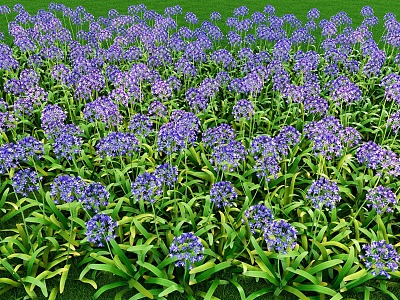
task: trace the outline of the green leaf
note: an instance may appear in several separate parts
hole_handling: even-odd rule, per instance
[[[135,269],[132,264],[121,249],[117,243],[114,239],[111,239],[110,242],[111,245],[113,250],[114,250],[124,264],[124,266],[128,269],[129,273],[133,276],[135,273]]]
[[[338,288],[342,282],[344,277],[346,276],[353,265],[355,257],[354,256],[354,248],[352,245],[350,248],[350,253],[348,254],[346,262],[342,269],[340,271],[333,283],[332,282],[333,287]]]
[[[65,285],[69,271],[71,264],[69,264],[64,266],[65,271],[63,272],[61,276],[59,288],[60,288],[60,294],[62,294],[64,290],[65,286]]]
[[[179,286],[181,285],[174,284],[172,285],[171,285],[166,289],[159,294],[158,297],[163,297],[168,295],[176,291],[180,292],[181,294],[184,290],[183,287]]]
[[[100,297],[104,292],[127,285],[127,282],[121,281],[117,281],[119,282],[115,282],[102,286],[93,296],[93,298],[96,299]]]
[[[206,271],[202,273],[197,277],[196,278],[196,282],[200,282],[210,278],[213,274],[218,272],[231,266],[233,262],[229,261],[225,261],[223,262],[218,264],[214,266]]]
[[[332,267],[337,265],[343,263],[343,260],[337,259],[332,259],[332,260],[320,263],[314,267],[313,267],[306,271],[310,274],[315,274],[315,273],[323,271],[323,270],[332,268]]]
[[[300,284],[297,287],[298,290],[302,291],[315,292],[319,294],[320,295],[325,295],[334,296],[338,293],[336,291],[330,288],[319,285]]]
[[[31,276],[26,276],[23,281],[25,282],[23,283],[30,283],[32,284],[31,289],[32,291],[34,288],[34,286],[38,286],[41,290],[43,295],[46,297],[48,297],[48,293],[46,285],[44,282],[42,282],[36,278]]]
[[[306,271],[298,269],[294,269],[291,267],[287,267],[286,270],[290,272],[294,273],[302,277],[296,279],[295,282],[301,282],[305,279],[307,279],[315,285],[320,285],[321,283],[317,278],[310,274]]]
[[[142,294],[147,297],[151,299],[155,298],[154,297],[152,293],[151,293],[140,284],[139,282],[132,278],[128,281],[129,285],[129,287],[133,287]]]

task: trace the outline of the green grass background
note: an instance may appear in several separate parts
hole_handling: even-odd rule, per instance
[[[363,6],[368,5],[372,7],[380,21],[374,32],[375,38],[379,39],[383,32],[383,17],[388,11],[400,15],[400,0],[343,1],[339,0],[309,0],[305,1],[293,0],[269,0],[265,2],[257,0],[250,1],[226,0],[168,1],[157,0],[147,1],[103,0],[55,1],[44,0],[40,1],[30,0],[21,1],[9,0],[5,3],[11,7],[20,2],[31,15],[35,13],[40,9],[47,9],[49,3],[53,2],[62,3],[72,8],[82,5],[96,17],[108,14],[109,9],[115,9],[122,14],[126,13],[129,6],[142,3],[146,4],[147,8],[162,13],[167,6],[180,5],[183,10],[183,15],[177,19],[182,22],[185,12],[191,11],[197,14],[200,21],[208,19],[211,12],[216,11],[221,12],[223,20],[222,25],[227,17],[232,15],[234,8],[245,5],[249,8],[250,12],[261,11],[268,4],[274,5],[278,16],[291,13],[296,15],[302,21],[306,21],[307,12],[314,7],[320,10],[322,18],[328,19],[333,15],[344,10],[353,20],[353,26],[359,25],[362,20],[360,11]],[[84,284],[78,280],[79,270],[72,267],[64,293],[56,298],[62,300],[82,300],[91,299],[95,291],[90,285]],[[214,295],[222,299],[240,299],[238,292],[232,284],[227,284],[219,287]],[[265,282],[248,279],[240,281],[247,294],[265,287]],[[0,299],[23,299],[25,291],[13,289],[6,294],[0,295]],[[111,274],[101,274],[95,277],[99,287],[114,280]],[[0,29],[6,36],[6,42],[12,41],[7,35],[7,25],[6,18],[0,14]],[[363,294],[348,294],[346,299],[363,299]],[[371,293],[371,299],[391,299],[377,293]],[[99,299],[114,299],[113,291],[102,295]],[[168,299],[186,299],[186,295],[174,294]],[[207,291],[208,283],[193,287],[195,289]],[[48,287],[57,285],[57,280],[48,281]],[[400,291],[391,289],[389,284],[389,289],[400,298]],[[273,299],[272,295],[258,298],[259,299]],[[8,16],[9,21],[15,17],[15,12]],[[294,299],[288,296],[283,295],[282,299]]]

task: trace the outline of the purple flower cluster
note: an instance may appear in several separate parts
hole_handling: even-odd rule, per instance
[[[286,254],[289,248],[293,250],[297,244],[297,230],[287,222],[283,220],[274,220],[268,224],[264,228],[263,233],[264,239],[269,250],[274,250],[282,254]]]
[[[81,177],[75,177],[71,175],[58,175],[54,180],[51,185],[50,190],[50,194],[52,198],[53,196],[55,204],[64,203],[69,203],[81,199],[86,184]]]
[[[145,115],[141,114],[135,114],[132,118],[128,127],[129,130],[133,131],[134,135],[140,137],[138,136],[146,137],[153,132],[152,126],[153,124],[149,117]]]
[[[149,173],[145,172],[142,174],[138,175],[134,182],[133,181],[131,186],[133,199],[137,202],[138,201],[148,202],[148,204],[152,204],[159,200],[162,195],[162,180],[154,174]]]
[[[39,186],[41,181],[42,181],[42,177],[37,174],[34,170],[27,168],[28,169],[23,169],[16,172],[13,177],[12,180],[12,186],[15,192],[15,193],[20,194],[23,196],[27,197],[29,193],[39,190]]]
[[[209,160],[216,165],[215,169],[218,170],[220,166],[222,170],[232,172],[237,168],[242,161],[244,161],[247,155],[247,152],[243,144],[239,141],[233,140],[226,144],[219,144],[214,147],[212,151],[212,159]]]
[[[235,140],[236,136],[234,129],[229,125],[225,123],[222,124],[216,127],[212,127],[207,129],[203,134],[202,141],[203,145],[207,147],[214,147],[221,144],[226,144],[230,142],[231,141]]]
[[[288,155],[290,148],[295,146],[299,144],[301,135],[299,131],[295,128],[292,126],[284,126],[277,136],[274,137],[274,141],[275,141],[278,153],[285,156]]]
[[[101,183],[97,182],[92,182],[84,187],[80,198],[78,199],[86,210],[91,211],[97,214],[101,209],[101,207],[107,207],[109,203],[110,194],[106,188]]]
[[[370,273],[374,276],[385,276],[388,280],[392,276],[388,273],[388,269],[391,272],[397,271],[400,259],[400,256],[397,252],[392,244],[388,243],[384,240],[380,241],[372,241],[371,244],[364,244],[362,248],[364,250],[364,254],[359,255],[360,259],[364,262],[365,267],[368,269],[372,269]]]
[[[307,191],[307,197],[306,195],[307,200],[310,200],[312,205],[315,209],[319,210],[325,207],[329,209],[334,209],[339,201],[340,203],[341,198],[339,190],[337,183],[332,181],[325,177],[321,177],[320,179],[313,181],[310,187]]]
[[[80,129],[80,127],[74,124],[68,124],[61,127],[60,131],[53,136],[54,140],[53,145],[54,152],[58,159],[64,158],[68,160],[72,160],[73,155],[81,153],[81,147],[84,140],[80,137],[83,133],[83,130]]]
[[[396,195],[392,192],[390,188],[382,186],[377,187],[369,190],[366,196],[367,204],[368,207],[372,207],[379,214],[386,212],[393,212],[394,210],[393,208],[397,205],[398,201]]]
[[[239,121],[242,117],[243,118],[247,120],[250,120],[251,118],[254,114],[254,106],[252,102],[245,99],[242,99],[237,101],[237,102],[233,107],[232,113],[235,119],[235,120]]]
[[[118,110],[118,106],[109,98],[104,96],[102,96],[91,102],[86,104],[83,111],[84,119],[88,120],[91,122],[100,121],[104,123],[108,126],[116,126],[120,124],[122,120],[122,116],[120,114]]]
[[[396,113],[391,114],[387,121],[387,127],[391,126],[390,127],[395,134],[397,135],[399,131],[400,127],[400,111],[394,112]]]
[[[136,137],[133,133],[111,132],[105,138],[100,139],[96,147],[99,155],[103,157],[113,157],[122,156],[126,154],[131,154],[136,151],[137,151],[139,142]]]
[[[148,116],[149,114],[150,118],[155,119],[165,117],[167,114],[167,109],[163,103],[159,101],[156,100],[151,102],[148,108]]]
[[[104,247],[106,243],[117,236],[114,233],[116,228],[118,227],[118,223],[109,216],[100,212],[99,214],[95,214],[92,218],[85,223],[86,229],[85,234],[89,243],[92,243],[98,247]]]
[[[261,178],[265,177],[267,181],[272,180],[268,177],[271,175],[276,179],[280,171],[279,161],[281,159],[278,151],[278,147],[277,143],[275,139],[267,135],[261,135],[254,138],[251,144],[250,153],[252,154],[255,161],[254,169],[257,171],[257,177]]]
[[[158,137],[157,142],[159,151],[162,151],[169,155],[177,151],[181,151],[191,144],[192,146],[197,139],[197,136],[200,130],[200,121],[194,114],[190,112],[186,112],[182,110],[175,110],[171,115],[170,122],[162,125],[158,133]]]
[[[244,218],[242,220],[243,223],[247,222],[249,226],[251,234],[255,234],[259,230],[263,232],[264,231],[266,226],[274,220],[274,217],[272,211],[262,204],[258,204],[250,207],[244,212]]]
[[[44,129],[45,134],[52,135],[56,133],[59,133],[62,128],[67,117],[66,113],[62,108],[57,105],[48,104],[43,108],[41,118],[41,124],[43,131]]]
[[[178,169],[174,166],[168,163],[166,163],[156,167],[154,174],[158,179],[160,181],[168,187],[172,189],[177,181],[178,181]]]
[[[237,194],[231,182],[227,181],[221,181],[213,184],[210,193],[210,201],[215,204],[217,208],[223,208],[221,207],[231,206],[231,201],[232,201],[237,198]]]
[[[358,86],[355,83],[351,82],[349,78],[345,76],[339,76],[333,80],[328,83],[326,87],[330,92],[331,99],[338,105],[342,103],[349,104],[360,101],[362,98],[362,93]]]
[[[381,176],[383,172],[387,172],[388,175],[391,175],[396,177],[400,175],[400,160],[394,152],[379,145],[372,141],[368,141],[363,144],[357,149],[356,154],[357,161],[361,164],[366,164],[367,167],[378,171],[377,175]]]
[[[205,249],[201,242],[200,238],[191,232],[187,232],[189,233],[184,233],[179,236],[174,237],[170,247],[170,256],[177,260],[174,266],[188,268],[189,270],[193,268],[194,263],[201,261],[204,257],[204,253]]]
[[[358,145],[361,139],[360,135],[356,129],[349,127],[343,128],[339,120],[332,116],[328,116],[317,122],[311,122],[305,125],[304,130],[305,136],[313,142],[313,150],[316,157],[320,154],[328,160],[331,160],[335,157],[339,157],[343,154],[345,147],[352,147]]]

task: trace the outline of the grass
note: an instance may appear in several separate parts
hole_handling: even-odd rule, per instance
[[[176,5],[181,5],[184,14],[190,11],[195,12],[199,19],[201,21],[209,18],[210,13],[217,11],[221,13],[223,20],[232,15],[234,8],[238,7],[245,4],[249,9],[251,13],[262,10],[268,4],[274,5],[278,16],[285,14],[295,14],[302,22],[306,21],[307,12],[312,8],[319,8],[322,18],[328,19],[335,14],[341,11],[345,11],[353,20],[353,25],[360,25],[362,18],[360,11],[363,6],[368,5],[374,9],[375,15],[379,18],[380,22],[376,27],[375,38],[380,38],[383,32],[383,17],[387,12],[391,12],[395,13],[400,11],[400,1],[392,0],[345,1],[337,0],[310,0],[306,1],[289,0],[283,1],[279,0],[257,1],[248,1],[249,3],[237,0],[225,1],[207,0],[206,5],[204,0],[188,1],[178,1],[148,0],[133,2],[121,0],[114,0],[110,1],[96,0],[91,1],[87,0],[54,1],[46,0],[38,1],[22,0],[18,1],[14,0],[10,0],[6,3],[12,8],[16,3],[21,3],[29,13],[34,14],[40,9],[46,9],[51,2],[63,3],[72,8],[82,6],[96,17],[107,15],[110,9],[116,9],[122,14],[126,13],[129,6],[141,3],[146,4],[147,8],[162,13],[166,7]],[[7,34],[7,25],[4,18],[0,23],[0,31]],[[9,18],[14,18],[15,12]],[[12,41],[7,38],[7,42]]]
[[[377,0],[369,1],[309,0],[307,2],[291,0],[284,1],[280,0],[270,0],[268,1],[252,1],[246,4],[251,13],[257,11],[262,11],[266,4],[272,4],[276,9],[277,15],[292,13],[296,15],[300,20],[305,21],[307,12],[314,7],[320,10],[322,18],[327,18],[341,11],[346,11],[356,25],[360,24],[362,20],[360,13],[361,8],[366,5],[371,5],[380,21],[375,33],[378,39],[383,32],[383,16],[388,12],[400,12],[400,1]],[[143,2],[150,9],[154,9],[161,14],[166,7],[180,4],[184,12],[194,11],[200,20],[208,19],[211,12],[216,11],[220,12],[224,19],[232,14],[234,8],[244,4],[243,1],[234,0],[228,1],[222,1],[208,0],[206,6],[204,0],[187,2],[177,1],[165,1],[157,0],[136,2],[134,3],[120,0],[106,1],[71,0],[63,3],[73,8],[79,5],[83,6],[96,17],[107,14],[110,9],[115,8],[122,14],[126,13],[129,6]],[[96,290],[90,286],[79,281],[79,269],[71,268],[69,280],[64,293],[56,298],[61,300],[78,299],[91,299]],[[40,9],[46,9],[49,3],[54,1],[45,0],[41,1],[18,1],[10,0],[6,3],[11,7],[20,2],[32,15]],[[224,299],[240,299],[239,293],[236,288],[226,280],[226,284],[218,287],[215,296]],[[265,283],[261,281],[257,282],[251,279],[238,279],[245,289],[246,295],[265,287]],[[23,298],[26,293],[22,290],[13,289],[5,295],[1,295],[2,299],[16,299]],[[101,274],[95,278],[99,287],[113,281],[113,276],[108,274]],[[7,33],[7,24],[4,16],[0,16],[0,31]],[[389,299],[385,296],[373,291],[370,299]],[[113,291],[102,295],[99,299],[114,299]],[[172,295],[169,299],[186,299],[185,295],[177,293]],[[194,287],[200,290],[206,291],[211,282]],[[348,298],[363,299],[363,294],[348,294]],[[389,288],[398,297],[400,297],[400,290],[393,287]],[[274,299],[270,294],[257,299]],[[58,281],[49,281],[49,287]],[[14,18],[15,12],[9,17],[9,21]],[[284,294],[283,299],[292,299]],[[9,36],[6,41],[11,42]]]

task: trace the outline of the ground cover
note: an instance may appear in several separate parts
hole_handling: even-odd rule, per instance
[[[71,6],[51,3],[47,10],[37,4],[0,6],[0,15],[9,29],[0,48],[0,294],[5,297],[71,299],[85,286],[79,297],[106,299],[216,299],[274,299],[398,298],[399,212],[398,198],[400,165],[398,140],[400,92],[400,25],[395,15],[382,9],[384,2],[374,1],[372,6],[346,5],[354,17],[333,0],[319,10],[293,2],[293,7],[276,2],[266,6],[259,3],[233,8],[234,2],[206,7],[202,1],[180,6],[171,2],[151,2],[147,6],[113,2],[103,5]]]

